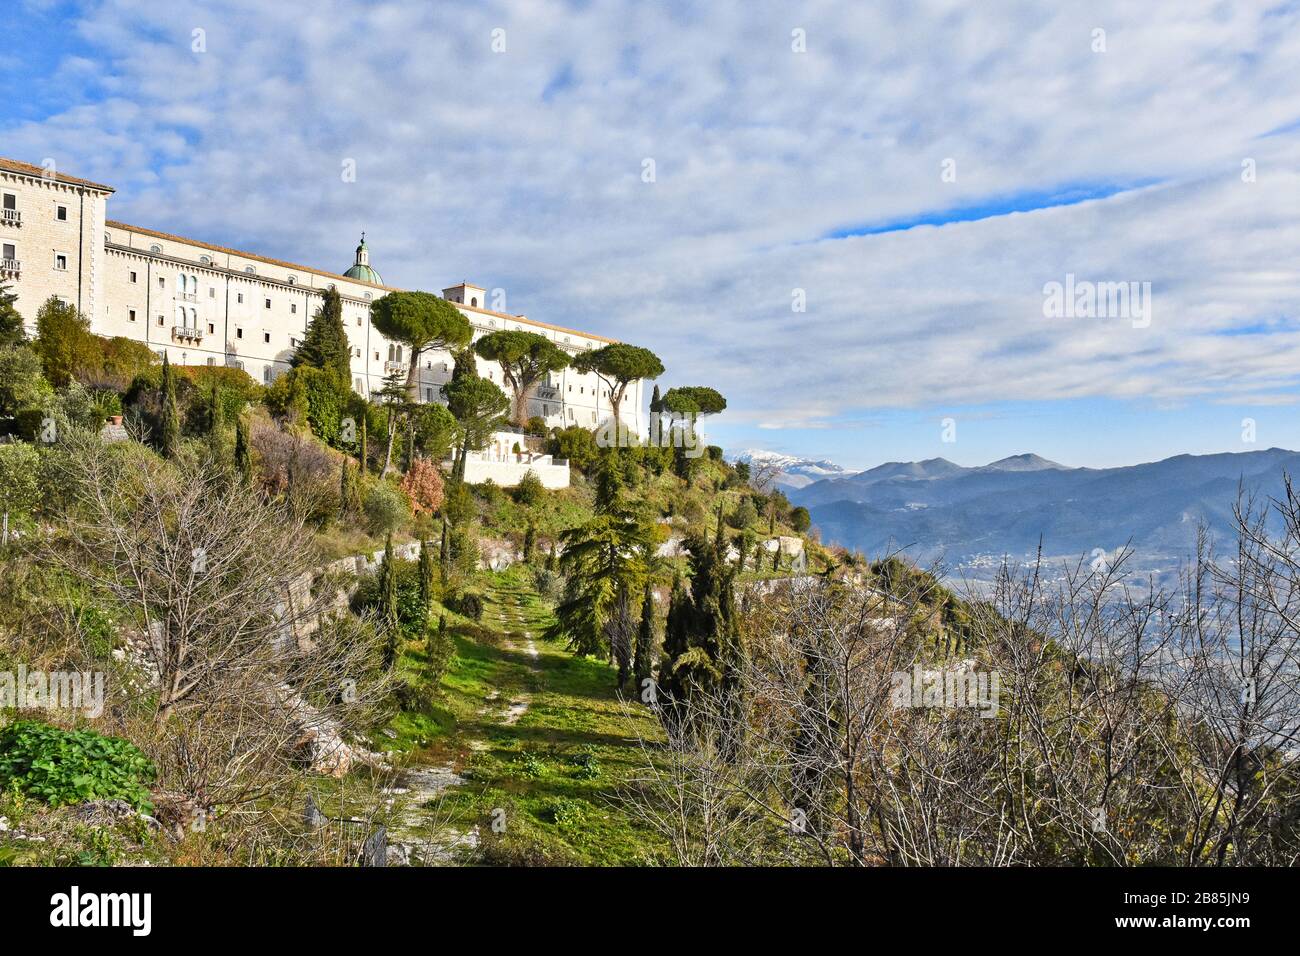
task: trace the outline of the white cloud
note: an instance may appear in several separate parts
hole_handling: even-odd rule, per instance
[[[1108,396],[1171,402],[1190,399],[1267,401],[1297,384],[1300,335],[1226,336],[1217,333],[1296,313],[1300,131],[1260,138],[1300,119],[1300,10],[1194,0],[1089,4],[1070,11],[1023,3],[902,5],[719,3],[689,14],[673,3],[523,4],[196,3],[119,0],[87,11],[77,32],[99,55],[96,80],[80,58],[63,64],[58,82],[87,85],[102,102],[3,130],[4,152],[119,185],[116,217],[326,267],[346,268],[357,231],[367,229],[377,266],[391,283],[435,289],[462,278],[508,289],[511,310],[653,346],[670,366],[665,384],[709,381],[729,396],[728,421],[813,429],[858,409]],[[1157,181],[1162,184],[1103,200],[934,228],[815,242],[834,230],[1075,185]],[[1044,319],[1041,287],[1070,273],[1095,281],[1151,281],[1156,304],[1151,327],[1137,330],[1121,320]],[[790,52],[791,28],[807,31],[808,53]],[[808,312],[791,313],[791,289],[807,290]],[[491,31],[506,29],[507,53],[491,53]],[[1259,181],[1241,182],[1241,160],[1255,159]],[[340,182],[343,160],[356,159],[358,182]],[[190,52],[193,29],[206,30],[207,53]],[[640,181],[644,158],[656,160],[657,182]],[[956,160],[957,182],[941,181],[941,162]],[[1095,27],[1106,29],[1106,53],[1091,50]]]

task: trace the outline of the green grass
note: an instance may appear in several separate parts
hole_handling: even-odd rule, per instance
[[[381,736],[386,748],[405,753],[409,766],[451,764],[468,782],[445,793],[436,815],[462,831],[477,823],[493,858],[596,865],[639,864],[660,856],[655,837],[637,826],[616,797],[621,784],[642,765],[643,756],[634,734],[656,739],[660,731],[656,719],[639,705],[624,705],[615,693],[613,668],[603,662],[579,657],[540,636],[551,621],[551,611],[531,587],[529,569],[518,566],[485,578],[486,607],[480,624],[448,618],[456,641],[456,656],[441,683],[441,692],[429,713],[399,715],[390,726],[397,739]],[[528,709],[512,724],[505,721],[511,702],[528,700]],[[505,833],[495,834],[490,827],[494,810],[505,810]],[[413,669],[418,663],[418,652],[408,650],[402,666]],[[529,639],[539,652],[535,659],[526,652]]]

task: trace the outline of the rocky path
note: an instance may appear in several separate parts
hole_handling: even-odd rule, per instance
[[[384,791],[390,806],[400,806],[390,826],[390,847],[397,847],[390,855],[395,863],[416,861],[432,864],[455,862],[463,850],[477,847],[479,838],[478,827],[463,832],[438,824],[440,798],[447,790],[469,783],[449,764],[437,766],[413,766],[402,771],[396,783]],[[502,648],[523,654],[528,661],[529,677],[527,683],[534,689],[540,689],[540,653],[525,615],[527,600],[524,594],[505,588],[495,589],[482,623],[503,635]],[[492,746],[483,734],[495,720],[506,726],[516,725],[528,713],[532,696],[531,691],[516,687],[504,694],[495,689],[486,694],[477,712],[484,722],[461,739],[469,751],[484,751]],[[441,831],[435,838],[430,835],[430,830]]]

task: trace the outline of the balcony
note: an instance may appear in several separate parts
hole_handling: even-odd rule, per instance
[[[6,208],[0,211],[0,223],[7,225],[21,226],[21,210]]]
[[[384,374],[388,375],[393,373],[406,371],[409,368],[405,362],[397,361],[386,361],[384,364]]]
[[[550,401],[556,400],[559,395],[559,388],[552,386],[547,386],[543,385],[536,388],[536,397],[541,400]]]
[[[176,296],[177,301],[190,302],[197,302],[197,293],[179,292]]]
[[[172,333],[173,339],[184,341],[197,342],[202,340],[204,334],[202,329],[196,327],[180,326],[172,326]]]
[[[21,271],[21,264],[19,260],[10,258],[0,258],[0,275],[12,275],[17,276]]]

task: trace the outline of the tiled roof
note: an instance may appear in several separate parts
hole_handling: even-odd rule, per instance
[[[40,179],[53,178],[60,182],[82,186],[110,193],[115,192],[113,187],[56,172],[51,177],[43,167],[0,157],[0,169],[22,175]]]

